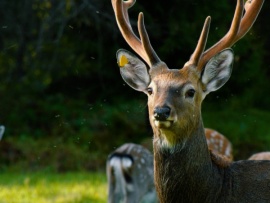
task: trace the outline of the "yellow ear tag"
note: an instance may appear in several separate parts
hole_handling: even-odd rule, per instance
[[[124,67],[128,62],[128,60],[126,56],[125,55],[121,55],[118,65],[121,67]]]

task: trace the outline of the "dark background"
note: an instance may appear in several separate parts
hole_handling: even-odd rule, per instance
[[[103,169],[107,154],[125,142],[145,142],[153,136],[148,122],[147,107],[147,99],[145,95],[135,91],[126,85],[120,76],[115,56],[116,51],[120,48],[131,50],[123,39],[117,26],[110,0],[65,0],[61,1],[45,0],[23,0],[17,1],[1,0],[0,5],[0,124],[6,125],[6,132],[0,144],[0,170],[32,170],[47,169],[57,171]],[[270,25],[270,2],[266,1],[255,24],[246,36],[233,46],[235,54],[234,70],[230,81],[220,90],[209,95],[203,105],[203,115],[206,126],[216,129],[225,135],[233,142],[236,159],[245,159],[255,151],[270,150],[270,109],[269,105],[270,71]],[[230,26],[237,0],[209,1],[211,0],[151,1],[138,0],[130,12],[131,23],[136,31],[137,15],[142,10],[145,15],[145,23],[153,46],[160,57],[171,68],[181,68],[194,50],[206,16],[211,15],[212,21],[207,47],[212,45],[225,35]]]

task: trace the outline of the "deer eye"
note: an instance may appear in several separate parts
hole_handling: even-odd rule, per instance
[[[147,90],[148,94],[151,95],[153,94],[153,89],[150,87],[148,87]]]
[[[193,98],[195,94],[195,90],[194,89],[190,89],[186,91],[188,92],[185,93],[185,98]]]

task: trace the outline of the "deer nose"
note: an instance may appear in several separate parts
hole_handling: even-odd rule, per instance
[[[154,118],[159,121],[166,121],[170,115],[171,109],[168,107],[156,107],[154,110]]]

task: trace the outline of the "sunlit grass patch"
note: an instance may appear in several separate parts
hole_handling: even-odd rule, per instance
[[[72,173],[59,174],[53,173],[32,173],[22,174],[10,173],[7,172],[0,174],[0,202],[3,203],[92,203],[102,203],[106,202],[107,193],[106,188],[106,179],[105,174],[101,173],[85,173],[87,172],[79,173],[80,172]]]

